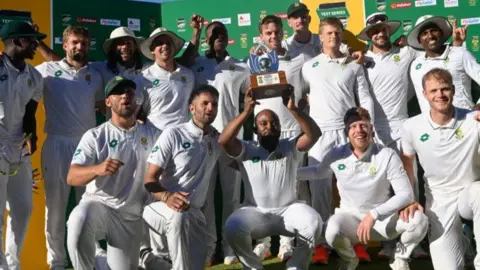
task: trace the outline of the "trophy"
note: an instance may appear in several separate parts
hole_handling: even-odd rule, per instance
[[[285,96],[292,91],[292,86],[287,82],[285,72],[283,71],[278,71],[279,64],[279,60],[276,52],[268,48],[264,42],[260,42],[257,47],[254,53],[249,56],[248,63],[250,70],[252,74],[250,76],[252,92],[252,97],[257,100],[262,99]],[[258,56],[257,52],[263,48],[263,54]]]

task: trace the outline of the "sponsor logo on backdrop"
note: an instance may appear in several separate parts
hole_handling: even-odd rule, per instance
[[[63,42],[62,41],[62,37],[55,37],[54,39],[54,43],[57,44],[62,44]]]
[[[205,51],[209,49],[209,46],[205,37],[204,37],[200,39],[201,45],[200,47],[201,51]]]
[[[476,17],[474,18],[469,18],[461,19],[461,24],[463,25],[480,24],[480,17]]]
[[[253,39],[253,43],[258,43],[262,40],[259,39],[261,38],[257,36],[258,37],[254,37]]]
[[[437,4],[436,1],[437,0],[421,0],[419,1],[415,1],[415,7],[422,7],[429,6],[433,6]]]
[[[129,18],[127,19],[128,27],[131,31],[140,31],[141,29],[140,25],[141,23],[140,19],[134,18]]]
[[[97,23],[97,19],[96,18],[88,17],[78,17],[77,20],[78,23]]]
[[[156,21],[155,17],[150,17],[149,22],[150,32],[152,32],[156,27]]]
[[[264,10],[262,11],[260,11],[260,21],[265,17],[267,16],[267,12]]]
[[[112,19],[104,19],[102,18],[100,22],[101,25],[110,26],[119,26],[121,25],[121,21],[120,20]]]
[[[476,6],[477,2],[477,0],[468,0],[469,6]]]
[[[477,35],[473,36],[472,37],[471,43],[472,45],[472,51],[478,52],[480,49],[479,36]]]
[[[241,44],[241,48],[247,48],[248,42],[247,34],[246,33],[242,33],[240,38]]]
[[[67,13],[63,13],[62,16],[62,23],[63,25],[67,24],[71,21],[72,17],[71,14]]]
[[[448,15],[447,18],[449,22],[453,25],[455,23],[456,19],[454,15]]]
[[[95,37],[91,37],[90,46],[90,50],[96,50],[96,48],[97,42]]]
[[[381,12],[385,11],[386,7],[386,1],[384,0],[377,0],[377,10]]]
[[[238,26],[250,26],[251,24],[251,18],[250,13],[244,13],[242,14],[238,14]]]
[[[235,44],[235,40],[233,39],[229,39],[228,41],[228,45],[234,45]]]
[[[284,20],[288,19],[288,17],[286,13],[278,13],[274,15]]]
[[[402,26],[404,31],[404,34],[408,33],[412,28],[413,26],[413,24],[411,20],[406,20],[402,22]]]
[[[186,22],[185,18],[177,18],[177,30],[178,32],[182,32],[186,31]]]
[[[212,19],[211,21],[213,22],[217,21],[222,23],[226,25],[229,24],[231,24],[231,18],[220,18],[216,19]]]
[[[459,1],[457,0],[444,0],[444,5],[446,8],[453,7],[458,7],[459,5]]]
[[[412,7],[412,3],[410,2],[406,2],[407,1],[403,2],[399,2],[393,3],[389,6],[393,9],[409,8]]]

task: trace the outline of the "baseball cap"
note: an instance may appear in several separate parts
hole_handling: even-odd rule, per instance
[[[116,88],[121,87],[129,86],[135,89],[137,87],[136,86],[135,82],[126,78],[122,76],[116,76],[110,80],[107,84],[105,88],[105,97],[108,97],[110,93],[114,91]]]
[[[41,33],[37,32],[31,24],[27,22],[23,21],[10,21],[2,26],[0,29],[0,37],[3,41],[4,40],[11,38],[26,37],[34,37],[38,39],[39,40],[43,40],[46,36],[46,34]]]
[[[287,16],[289,17],[295,13],[299,11],[303,11],[308,13],[309,11],[309,10],[305,4],[296,2],[297,3],[292,3],[288,8],[287,12]]]

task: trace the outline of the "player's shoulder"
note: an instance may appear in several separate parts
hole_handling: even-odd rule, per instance
[[[106,69],[107,68],[107,64],[106,61],[93,61],[88,63],[91,68],[98,70],[102,69]]]
[[[193,77],[194,75],[193,71],[191,69],[179,64],[177,64],[177,69],[179,73],[184,75],[191,76]]]
[[[420,125],[428,124],[428,122],[427,118],[424,113],[422,113],[415,116],[409,118],[403,123],[403,127],[408,130],[410,131],[415,129],[416,125],[417,127]]]
[[[306,70],[312,69],[316,67],[319,63],[321,55],[317,55],[317,56],[310,59],[305,62],[303,66],[303,69]]]
[[[392,155],[396,155],[397,153],[393,148],[385,146],[385,145],[377,143],[373,143],[372,148],[373,152],[377,155],[383,158],[391,157]]]

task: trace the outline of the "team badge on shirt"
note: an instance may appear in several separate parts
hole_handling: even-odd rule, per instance
[[[417,71],[418,70],[422,67],[422,64],[420,63],[415,67]]]
[[[185,76],[181,76],[181,81],[184,83],[186,83],[187,79]]]
[[[156,153],[159,149],[159,146],[155,146],[152,150],[152,153]]]
[[[373,176],[376,174],[377,170],[376,166],[372,165],[369,169],[369,173],[372,177]]]
[[[463,138],[464,137],[463,132],[461,129],[462,128],[458,128],[455,132],[455,138],[459,140]]]
[[[91,74],[87,73],[85,77],[85,78],[89,85],[91,82],[91,76],[92,78]]]
[[[152,82],[153,84],[153,86],[158,86],[159,85],[159,81],[160,80],[156,79]]]
[[[146,136],[142,136],[140,139],[141,144],[143,145],[147,145],[148,143],[147,137]]]
[[[0,81],[4,81],[8,79],[8,75],[6,74],[0,76]]]
[[[428,140],[430,136],[430,135],[426,133],[424,134],[420,137],[420,141],[424,142]]]
[[[54,73],[55,77],[60,77],[61,76],[63,72],[60,70],[59,70]]]
[[[317,67],[319,64],[318,60],[316,63],[315,61],[312,65],[313,68]]]
[[[344,170],[346,168],[345,164],[339,164],[337,167],[338,170]]]
[[[30,79],[27,80],[27,84],[30,88],[31,87],[33,83],[34,82]]]
[[[400,56],[397,54],[393,56],[393,59],[395,63],[398,63],[400,60]]]
[[[78,156],[82,151],[82,149],[77,149],[75,153],[74,152],[74,156]]]
[[[190,142],[186,142],[182,144],[182,147],[185,149],[187,149],[191,147],[191,143]]]
[[[109,142],[109,146],[112,148],[114,148],[118,145],[118,141],[115,139],[114,139]]]

